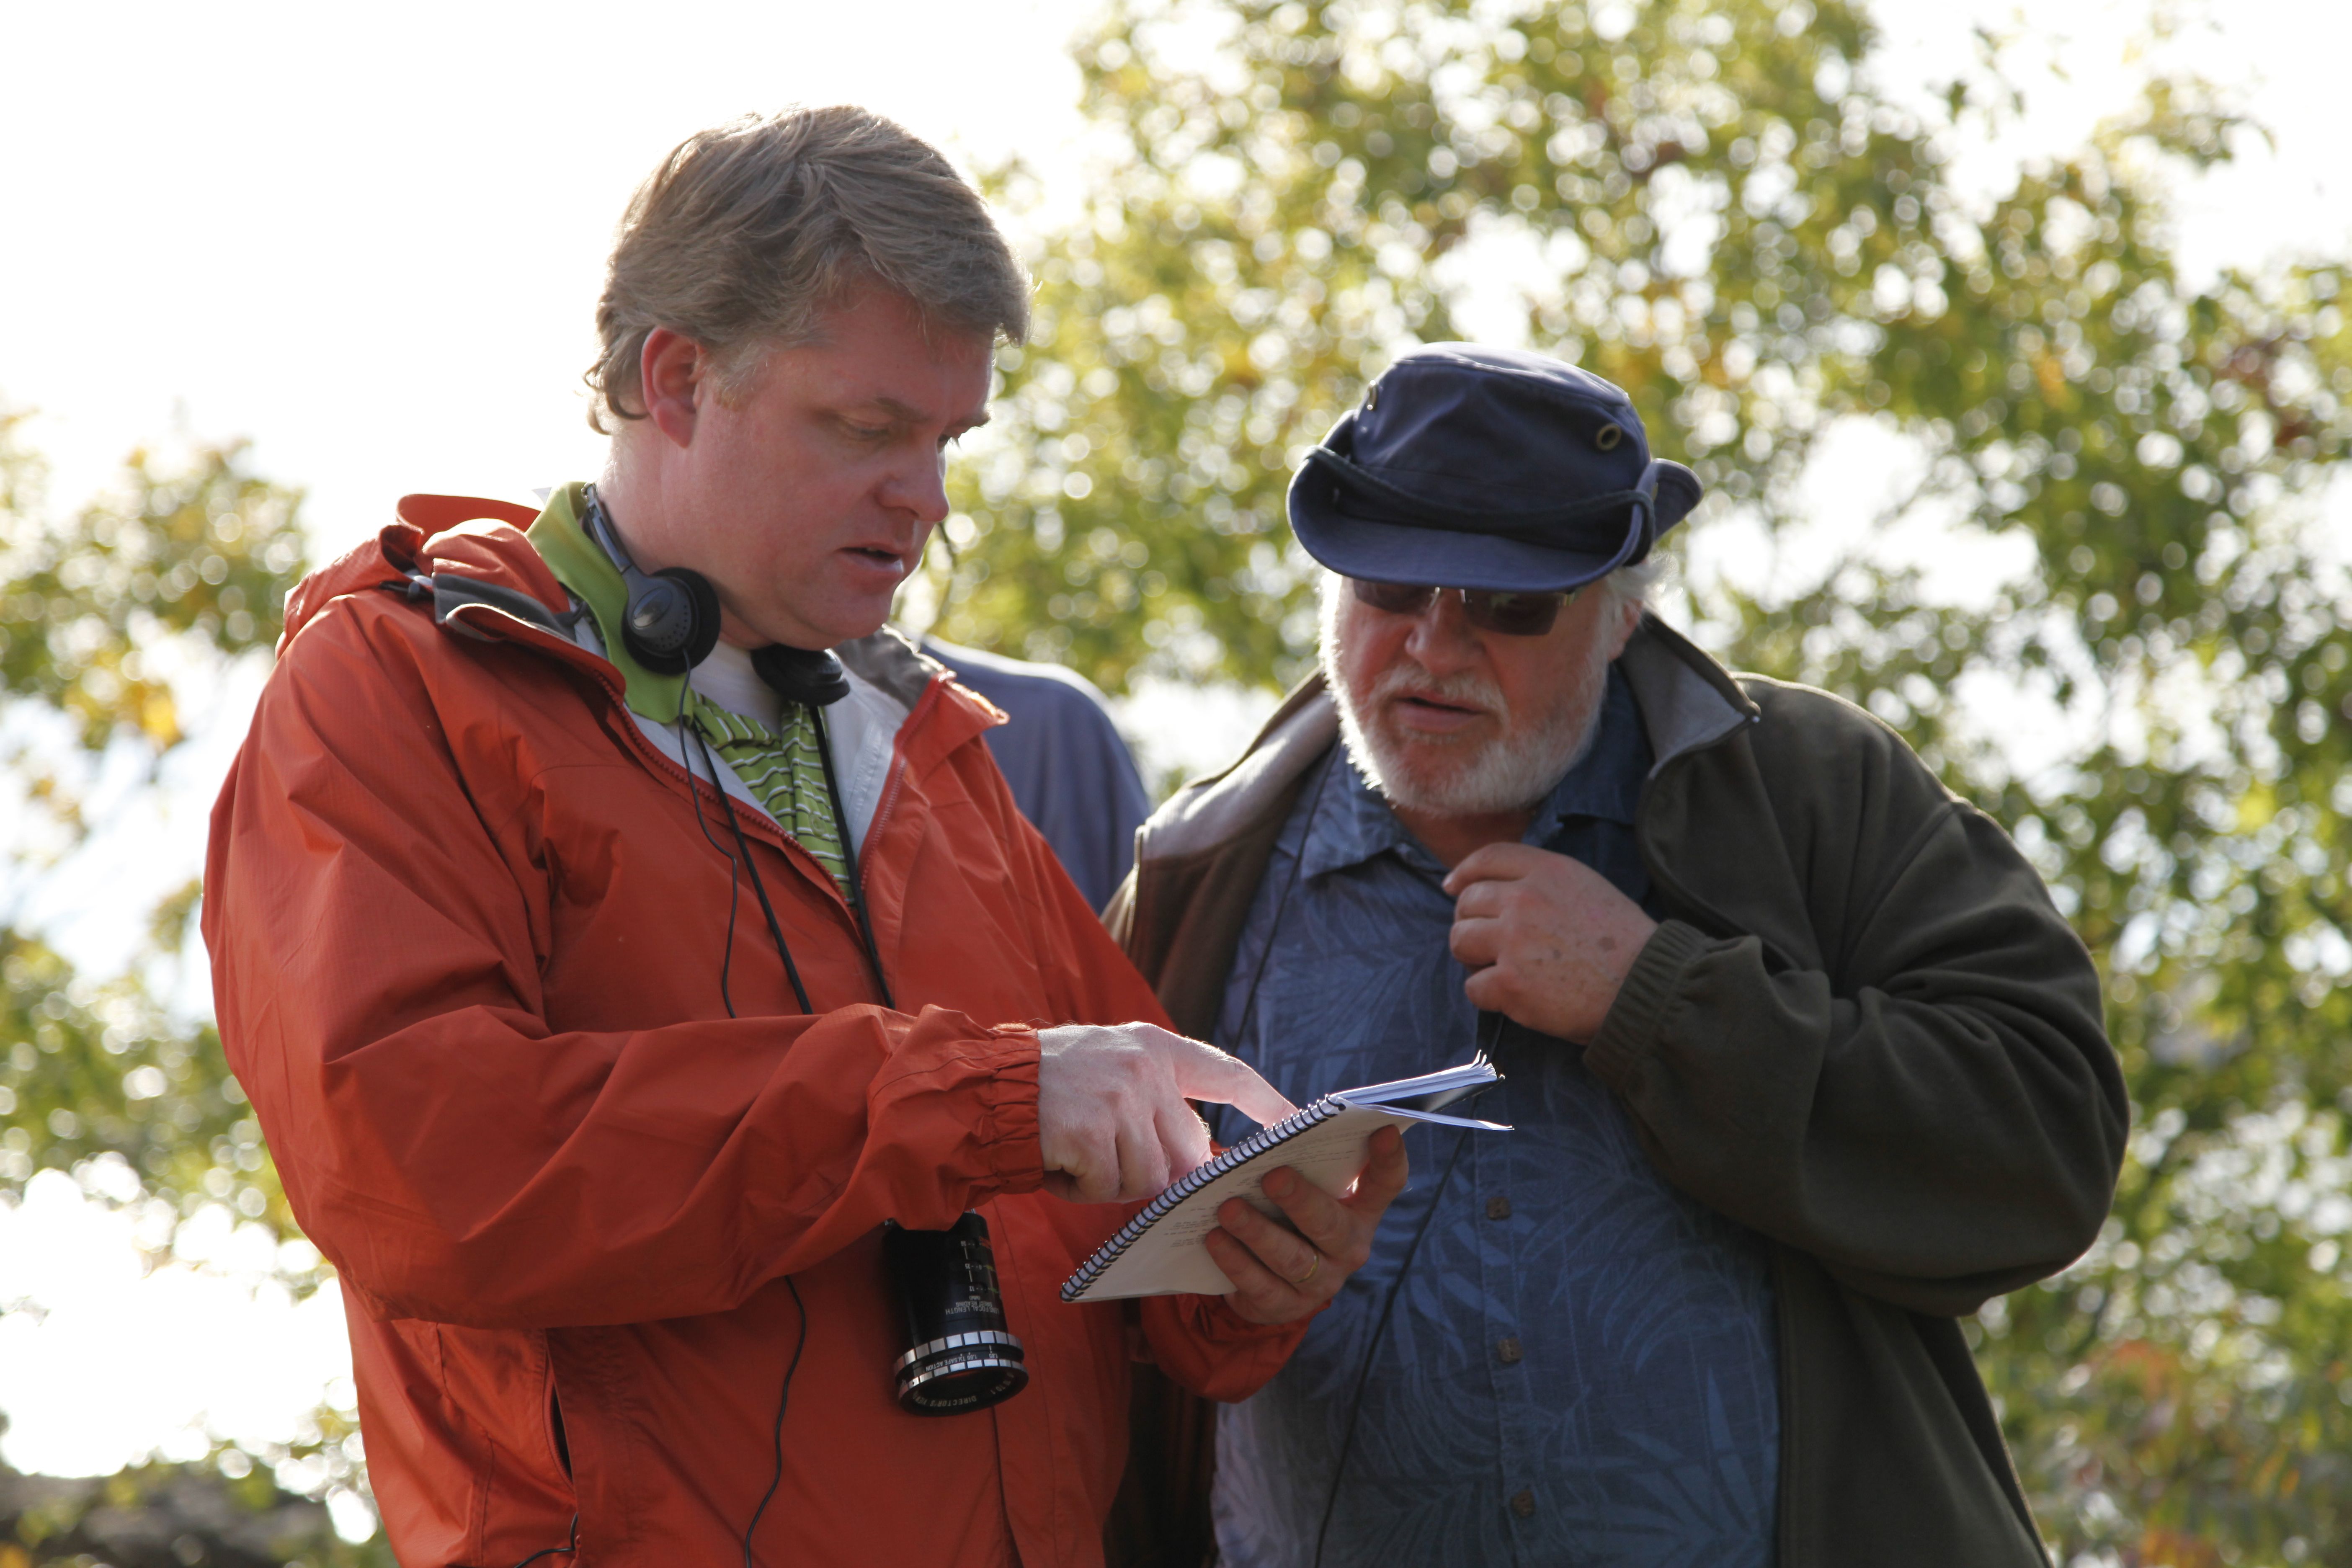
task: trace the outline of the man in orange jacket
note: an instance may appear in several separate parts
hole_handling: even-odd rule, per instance
[[[205,919],[224,1042],[269,1135],[294,1211],[341,1271],[373,1487],[404,1564],[664,1563],[1091,1564],[1123,1463],[1130,1360],[1146,1353],[1186,1388],[1230,1400],[1256,1389],[1356,1266],[1405,1170],[1391,1134],[1345,1202],[1279,1175],[1269,1182],[1296,1231],[1231,1204],[1208,1242],[1233,1294],[1073,1308],[1057,1287],[1128,1211],[1208,1151],[1191,1098],[1271,1120],[1290,1107],[1244,1065],[1179,1035],[1014,805],[982,738],[1001,715],[880,626],[945,507],[945,447],[983,418],[995,333],[1024,331],[1025,285],[981,203],[930,148],[863,110],[826,109],[740,123],[689,139],[638,192],[611,261],[593,384],[618,430],[601,481],[556,489],[543,510],[414,496],[381,536],[306,581],[289,601],[279,660],[214,816]],[[902,1408],[911,1287],[886,1268],[886,1231],[944,1232],[971,1210],[986,1223],[1003,1321],[958,1351],[1029,1380],[1003,1403],[933,1418]],[[952,1281],[984,1295],[985,1268]]]

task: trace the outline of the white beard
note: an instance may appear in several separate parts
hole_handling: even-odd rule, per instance
[[[1610,661],[1606,641],[1599,638],[1543,712],[1511,713],[1493,683],[1468,674],[1440,680],[1415,665],[1397,664],[1381,672],[1363,693],[1351,691],[1340,678],[1337,658],[1339,593],[1324,594],[1320,662],[1338,710],[1343,742],[1351,765],[1393,806],[1440,817],[1466,817],[1526,809],[1541,801],[1589,750],[1596,734]],[[1381,713],[1384,699],[1404,687],[1506,715],[1505,733],[1474,746],[1424,739],[1405,744],[1383,728],[1365,724],[1364,715]]]

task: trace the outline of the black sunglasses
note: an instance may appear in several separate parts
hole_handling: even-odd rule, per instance
[[[1417,616],[1426,612],[1440,593],[1459,594],[1468,623],[1480,629],[1513,637],[1541,636],[1551,630],[1559,611],[1580,590],[1543,593],[1442,588],[1433,585],[1373,582],[1350,578],[1350,584],[1356,600],[1386,613]]]

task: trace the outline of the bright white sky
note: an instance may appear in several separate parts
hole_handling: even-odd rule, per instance
[[[1050,174],[1077,167],[1076,75],[1058,47],[1087,14],[1083,0],[900,1],[893,5],[494,5],[432,1],[392,8],[244,4],[5,6],[6,62],[0,84],[0,402],[39,410],[29,435],[52,458],[59,502],[87,495],[131,447],[182,429],[205,438],[251,436],[259,470],[306,489],[318,544],[337,552],[370,531],[408,489],[518,495],[599,466],[577,377],[592,349],[591,313],[612,225],[634,184],[667,148],[698,126],[787,101],[862,100],[972,162],[1020,151]],[[127,1232],[53,1180],[0,1219],[0,1458],[23,1469],[97,1474],[152,1450],[202,1451],[192,1432],[279,1437],[345,1368],[331,1302],[289,1305],[226,1237],[208,1266],[140,1278]],[[2174,53],[2248,93],[2278,142],[2185,194],[2181,241],[2192,266],[2253,265],[2291,251],[2352,253],[2352,176],[2340,175],[2340,62],[2352,53],[2352,8],[2234,0],[2218,26],[2186,29]],[[2033,6],[2028,121],[1972,164],[1990,183],[2026,153],[2067,147],[2123,102],[2137,68],[2123,56],[2149,0],[2052,0]],[[1880,0],[1889,86],[1915,92],[1971,57],[1970,23],[2024,33],[2013,9],[1992,0]],[[198,863],[204,809],[226,755],[218,743],[190,761],[179,799],[103,876],[174,886]],[[1140,730],[1198,729],[1212,758],[1253,704],[1223,698],[1206,717],[1130,712]],[[102,963],[124,941],[82,923],[76,956]]]

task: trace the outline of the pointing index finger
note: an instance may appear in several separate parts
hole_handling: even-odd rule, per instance
[[[1174,1037],[1179,1043],[1171,1063],[1177,1088],[1185,1098],[1231,1104],[1262,1125],[1269,1125],[1294,1114],[1297,1109],[1246,1064],[1213,1046],[1180,1036]]]

